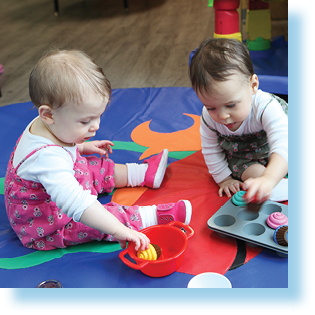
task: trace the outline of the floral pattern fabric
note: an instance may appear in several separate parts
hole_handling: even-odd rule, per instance
[[[30,156],[40,150],[52,145],[47,145],[37,149],[32,152],[14,169],[13,162],[14,151],[11,155],[8,165],[5,180],[5,201],[7,213],[11,226],[18,236],[23,245],[29,248],[41,250],[49,250],[57,248],[64,248],[68,246],[89,242],[95,240],[99,240],[115,241],[111,235],[107,235],[74,220],[62,212],[51,199],[43,186],[39,183],[25,180],[17,176],[16,172],[20,165]],[[77,156],[74,165],[75,177],[85,190],[90,190],[93,195],[112,192],[115,186],[114,171],[114,161],[101,157],[91,156],[85,157],[81,156],[77,149]],[[142,223],[138,206],[122,206],[112,202],[104,205],[105,209],[111,213],[116,217],[125,225],[130,228],[138,231],[142,229]]]

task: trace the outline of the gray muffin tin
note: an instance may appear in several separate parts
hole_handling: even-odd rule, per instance
[[[288,254],[288,246],[283,246],[274,242],[273,238],[275,229],[269,227],[266,222],[269,215],[275,212],[281,212],[288,217],[288,206],[280,203],[269,201],[264,202],[258,212],[247,209],[247,205],[243,206],[238,206],[234,205],[231,197],[207,222],[207,224],[210,229],[223,234],[240,239],[253,244],[271,249],[284,254]]]

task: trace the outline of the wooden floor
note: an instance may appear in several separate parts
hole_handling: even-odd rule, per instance
[[[45,50],[53,46],[60,48],[72,48],[84,50],[103,68],[114,89],[119,88],[142,87],[164,87],[191,86],[187,75],[188,67],[189,53],[197,47],[203,39],[213,35],[214,29],[214,9],[207,7],[208,0],[129,0],[129,14],[124,11],[123,0],[59,0],[60,12],[58,18],[54,14],[53,0],[0,0],[0,62],[4,67],[4,73],[0,75],[0,83],[2,94],[0,101],[0,106],[21,102],[29,101],[28,88],[28,77],[33,67]]]
[[[54,14],[53,0],[1,0],[0,7],[0,63],[4,66],[5,72],[1,75],[0,80],[2,95],[0,99],[0,106],[20,102],[29,101],[28,88],[28,76],[33,67],[45,50],[52,46],[63,48],[74,48],[84,50],[101,66],[114,88],[147,87],[180,86],[190,86],[187,73],[188,67],[189,53],[197,47],[202,40],[213,34],[214,28],[214,17],[213,10],[207,7],[208,0],[129,0],[129,14],[124,11],[123,0],[59,0],[60,13],[57,18]]]

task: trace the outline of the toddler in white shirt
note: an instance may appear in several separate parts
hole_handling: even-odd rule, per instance
[[[204,106],[201,119],[201,128],[202,152],[209,171],[219,187],[219,197],[225,193],[228,197],[242,189],[247,191],[245,198],[247,202],[255,202],[260,203],[268,199],[281,202],[288,199],[288,180],[284,178],[288,171],[288,129],[287,104],[282,99],[260,90],[258,76],[255,74],[249,52],[244,44],[235,39],[211,38],[202,43],[195,53],[191,61],[189,72],[192,85],[198,97]]]
[[[96,133],[99,128],[101,115],[106,115],[105,110],[111,96],[111,86],[101,68],[96,65],[94,61],[83,52],[74,50],[51,50],[42,57],[31,73],[29,83],[31,100],[38,111],[38,117],[29,123],[19,140],[9,161],[5,181],[5,200],[7,213],[12,227],[25,247],[46,250],[65,247],[94,240],[118,241],[125,248],[127,240],[135,243],[135,248],[147,249],[150,241],[145,234],[139,232],[143,228],[153,225],[177,221],[189,224],[192,211],[190,202],[186,200],[165,204],[140,207],[119,205],[113,202],[103,205],[96,199],[98,194],[111,192],[115,188],[144,185],[153,188],[160,188],[167,166],[168,150],[164,150],[159,154],[148,159],[142,164],[116,164],[107,157],[112,151],[112,142],[107,140],[97,141],[89,141]]]

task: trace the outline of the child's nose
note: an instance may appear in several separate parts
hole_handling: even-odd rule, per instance
[[[230,117],[230,116],[227,111],[223,110],[221,110],[219,114],[219,118],[222,120],[225,120]]]
[[[97,131],[99,129],[100,123],[99,121],[95,121],[95,123],[94,121],[90,128],[90,131]]]

